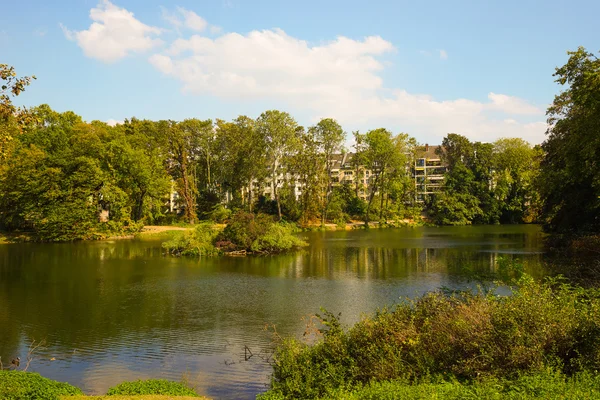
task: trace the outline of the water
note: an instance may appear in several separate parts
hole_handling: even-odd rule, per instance
[[[0,355],[5,364],[18,354],[24,364],[31,342],[45,341],[45,346],[35,351],[29,369],[50,378],[75,384],[89,394],[102,394],[111,386],[126,380],[153,378],[186,379],[203,394],[213,398],[251,398],[265,390],[269,382],[271,337],[264,327],[275,323],[278,334],[302,336],[307,316],[320,312],[320,306],[341,316],[346,325],[358,321],[360,315],[440,287],[463,288],[474,286],[472,276],[495,270],[499,256],[523,262],[527,272],[535,276],[543,276],[541,231],[538,226],[477,226],[471,227],[416,228],[306,233],[310,248],[297,254],[265,257],[185,259],[162,256],[159,240],[153,239],[54,244],[20,244],[0,245]]]

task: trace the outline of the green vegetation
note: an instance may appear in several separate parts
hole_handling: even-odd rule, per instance
[[[295,235],[297,229],[294,224],[274,221],[273,217],[268,215],[248,213],[240,211],[234,215],[227,226],[222,230],[211,224],[200,224],[194,230],[174,233],[172,239],[162,245],[171,254],[189,256],[211,256],[226,253],[244,253],[248,252],[266,254],[278,253],[307,246],[305,242]]]
[[[535,182],[539,174],[539,164],[542,153],[539,146],[533,148],[522,139],[501,139],[493,143],[470,142],[466,137],[456,134],[448,134],[442,143],[442,150],[438,153],[448,167],[442,192],[432,197],[428,209],[434,222],[440,225],[456,225],[535,222],[539,217],[539,197]]]
[[[58,382],[45,378],[36,373],[0,369],[0,398],[4,400],[41,400],[80,399],[97,398],[84,396],[80,389],[66,383]],[[161,395],[195,397],[200,397],[193,389],[184,384],[160,379],[150,379],[131,382],[125,382],[109,389],[105,398],[122,399],[128,398],[143,399],[142,395],[148,395],[147,400],[159,400]]]
[[[5,370],[0,370],[0,398],[6,400],[58,400],[60,396],[65,396],[78,395],[82,394],[80,389],[65,383],[57,382],[43,377],[36,373]]]
[[[513,380],[499,379],[484,379],[473,382],[463,383],[456,381],[425,382],[417,384],[401,380],[393,381],[374,382],[359,388],[351,389],[336,389],[321,399],[360,400],[419,400],[442,399],[446,400],[483,399],[527,400],[532,399],[592,399],[600,397],[600,377],[594,374],[580,373],[568,378],[562,374],[546,371],[532,375],[523,375]],[[261,400],[276,400],[286,398],[279,393],[269,392],[258,397]]]
[[[578,377],[578,373],[597,371],[600,366],[600,290],[574,287],[556,279],[540,284],[525,276],[520,279],[511,296],[499,296],[492,292],[462,293],[456,294],[430,293],[414,301],[408,301],[393,308],[381,310],[374,317],[367,317],[348,330],[343,329],[336,317],[328,312],[322,319],[324,327],[316,332],[323,337],[312,345],[293,339],[285,339],[276,350],[270,396],[304,398],[335,397],[339,391],[354,391],[370,384],[364,393],[373,393],[381,389],[380,382],[395,381],[420,385],[405,390],[426,391],[429,384],[445,383],[451,389],[469,391],[483,381],[483,390],[505,390],[529,379],[543,373],[556,374],[555,384],[559,385],[562,375]],[[492,380],[510,381],[494,388],[485,388]],[[597,377],[588,377],[590,384],[597,385]],[[459,387],[457,381],[467,386]]]
[[[265,111],[256,120],[242,115],[232,121],[187,119],[181,122],[132,119],[113,127],[98,121],[87,123],[72,111],[57,113],[46,105],[22,110],[12,105],[12,97],[19,95],[32,80],[28,77],[18,78],[12,66],[0,65],[2,84],[0,99],[0,231],[11,233],[29,232],[34,239],[48,241],[91,239],[134,233],[144,224],[209,221],[225,223],[238,211],[263,213],[306,226],[329,222],[340,225],[352,219],[381,222],[420,219],[423,210],[435,224],[448,225],[544,222],[547,231],[560,234],[598,234],[600,230],[600,171],[597,164],[600,152],[600,99],[600,60],[580,47],[556,73],[557,82],[565,87],[548,110],[549,120],[548,140],[541,146],[533,146],[521,139],[500,139],[493,143],[472,142],[460,134],[448,133],[438,150],[445,176],[441,190],[429,194],[423,203],[417,201],[419,182],[411,170],[423,151],[415,139],[404,133],[395,134],[383,128],[354,133],[354,154],[345,164],[344,131],[335,120],[327,118],[305,129],[288,113],[276,110]],[[270,237],[282,236],[274,231]]]
[[[159,395],[186,396],[199,397],[195,391],[184,384],[161,379],[151,379],[147,380],[140,380],[132,382],[125,382],[111,388],[107,391],[107,396],[130,395]]]
[[[569,52],[570,58],[564,66],[556,69],[556,82],[566,87],[554,100],[548,111],[550,127],[548,131],[548,138],[542,147],[545,153],[541,166],[540,187],[545,227],[550,232],[562,234],[600,234],[600,95],[600,59],[580,47],[577,51]]]

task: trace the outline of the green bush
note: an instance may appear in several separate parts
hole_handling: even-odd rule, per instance
[[[207,215],[210,220],[215,222],[218,223],[223,223],[227,221],[232,215],[232,211],[221,204],[218,204],[212,208],[211,212]]]
[[[66,383],[58,382],[45,378],[36,373],[16,371],[0,370],[0,398],[4,400],[58,400],[59,396],[82,395],[82,391],[78,388]]]
[[[288,251],[295,248],[299,248],[307,245],[308,244],[298,237],[293,235],[295,228],[289,224],[281,223],[274,223],[269,226],[264,234],[255,239],[251,246],[251,250],[255,252],[261,252],[274,253]]]
[[[172,239],[162,244],[162,247],[170,254],[180,256],[211,256],[220,254],[220,250],[213,245],[220,231],[216,229],[209,223],[205,223],[196,226],[193,230],[174,233]]]
[[[398,380],[419,381],[433,376],[464,381],[479,379],[511,379],[524,374],[534,374],[552,368],[570,375],[582,371],[600,369],[600,291],[579,289],[555,280],[538,284],[525,275],[509,297],[501,297],[489,292],[465,293],[449,295],[439,292],[428,294],[414,301],[408,301],[393,308],[381,310],[374,317],[367,317],[348,330],[343,330],[335,316],[327,315],[325,328],[321,329],[323,339],[311,345],[292,339],[285,340],[276,350],[271,388],[286,397],[313,398],[325,396],[336,390],[345,390],[375,382]]]
[[[148,380],[141,380],[130,382],[124,382],[113,387],[108,390],[107,396],[128,395],[160,395],[185,396],[200,397],[193,389],[182,383],[175,382],[161,379],[150,379]]]

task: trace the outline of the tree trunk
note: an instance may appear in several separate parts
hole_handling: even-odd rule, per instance
[[[195,213],[193,196],[189,184],[189,179],[187,171],[187,165],[186,161],[181,163],[182,169],[182,186],[183,195],[186,207],[185,216],[186,220],[190,223],[194,225],[196,216]]]

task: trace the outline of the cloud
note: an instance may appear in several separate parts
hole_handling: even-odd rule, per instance
[[[426,95],[411,93],[398,88],[386,87],[379,73],[386,67],[381,58],[396,49],[391,43],[378,36],[356,40],[341,36],[330,42],[316,45],[290,36],[280,29],[249,32],[248,34],[228,33],[215,38],[198,35],[175,40],[164,53],[154,55],[148,59],[159,71],[180,81],[185,92],[196,94],[207,94],[228,99],[267,100],[279,107],[289,107],[316,115],[331,116],[348,125],[365,127],[396,126],[417,136],[427,135],[440,139],[448,132],[458,132],[477,140],[489,141],[506,136],[519,136],[533,142],[543,141],[546,123],[530,119],[543,119],[543,110],[522,99],[502,94],[489,93],[487,102],[463,99],[438,100]]]
[[[489,107],[491,109],[499,110],[507,113],[525,115],[538,115],[543,114],[544,111],[540,108],[530,104],[526,101],[517,97],[516,97],[490,92],[487,97],[493,102]]]
[[[61,28],[67,39],[75,41],[88,57],[111,63],[123,58],[133,52],[143,52],[163,44],[161,40],[153,37],[161,34],[162,29],[146,25],[135,18],[133,13],[123,8],[118,7],[107,0],[101,0],[99,4],[90,11],[90,18],[94,21],[87,30],[77,31],[71,31],[61,24]]]
[[[208,24],[206,20],[194,12],[178,6],[175,11],[171,11],[161,6],[163,19],[173,26],[178,30],[183,27],[198,32],[202,32],[208,29],[211,34],[216,34],[220,33],[221,29],[220,27]]]
[[[521,137],[534,143],[543,141],[546,128],[543,110],[521,98],[492,92],[482,101],[461,98],[437,99],[425,94],[411,93],[401,88],[387,86],[381,77],[382,71],[390,65],[385,56],[396,51],[393,44],[377,35],[356,39],[340,36],[330,41],[314,44],[289,35],[281,29],[255,30],[248,33],[219,33],[216,28],[194,12],[178,7],[173,11],[163,10],[163,18],[178,30],[184,28],[198,32],[188,37],[180,37],[172,41],[167,48],[150,56],[148,60],[159,72],[180,82],[184,92],[251,103],[259,100],[270,106],[289,109],[294,114],[303,113],[307,118],[321,116],[333,117],[349,129],[367,129],[383,126],[411,133],[414,137],[440,141],[449,132],[461,133],[474,140],[491,141],[499,137]],[[88,30],[76,32],[63,28],[66,37],[77,42],[87,55],[109,63],[134,52],[147,50],[161,44],[154,36],[163,32],[160,28],[148,26],[134,18],[133,13],[104,0],[89,14],[94,21]],[[449,57],[445,50],[420,52],[426,55],[438,55],[442,59]],[[208,31],[211,35],[198,33]]]
[[[108,119],[106,122],[106,124],[112,127],[117,126],[115,125],[123,124],[123,121],[119,121],[114,119]]]

